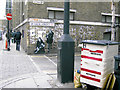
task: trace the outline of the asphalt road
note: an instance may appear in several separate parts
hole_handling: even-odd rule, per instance
[[[34,61],[41,69],[42,70],[48,74],[56,74],[57,72],[57,54],[56,53],[54,54],[49,54],[35,55],[31,55],[31,57]],[[81,59],[80,58],[80,54],[79,53],[75,53],[74,64],[74,71],[76,69],[80,69],[80,63]]]

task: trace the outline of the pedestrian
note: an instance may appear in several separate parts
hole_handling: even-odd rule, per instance
[[[7,50],[10,51],[10,38],[11,38],[9,33],[7,31],[6,35],[7,41],[8,42],[7,46]]]
[[[48,34],[46,36],[47,41],[46,41],[48,45],[48,53],[52,47],[53,37],[54,33],[50,30]]]
[[[12,43],[14,43],[14,32],[11,32],[11,35]]]
[[[10,45],[11,34],[7,32],[6,35],[6,37],[8,41],[9,47]]]
[[[16,50],[20,51],[20,46],[21,36],[21,32],[18,30],[15,34],[16,46]]]
[[[15,43],[16,42],[15,35],[16,32],[14,30],[13,35],[13,42]]]

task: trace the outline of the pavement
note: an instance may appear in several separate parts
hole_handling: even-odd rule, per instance
[[[74,88],[74,84],[73,82],[69,83],[65,83],[65,84],[60,83],[57,79],[57,55],[56,53],[48,54],[43,54],[31,55],[27,55],[21,47],[21,49],[20,51],[16,51],[15,46],[16,48],[15,43],[11,43],[10,48],[11,50],[9,51],[5,50],[5,36],[3,36],[3,40],[1,41],[0,42],[0,77],[0,90],[3,89],[3,90],[9,88]],[[79,53],[75,53],[76,57],[75,58],[75,68],[73,69],[79,69],[80,67],[80,57]]]

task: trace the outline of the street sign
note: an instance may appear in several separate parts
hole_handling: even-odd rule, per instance
[[[7,17],[6,15],[7,20],[11,20],[12,18],[12,14],[8,13],[7,12]]]

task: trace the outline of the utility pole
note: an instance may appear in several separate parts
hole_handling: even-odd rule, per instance
[[[112,9],[112,19],[111,32],[111,41],[115,41],[115,7],[114,0],[112,0],[111,11]]]

